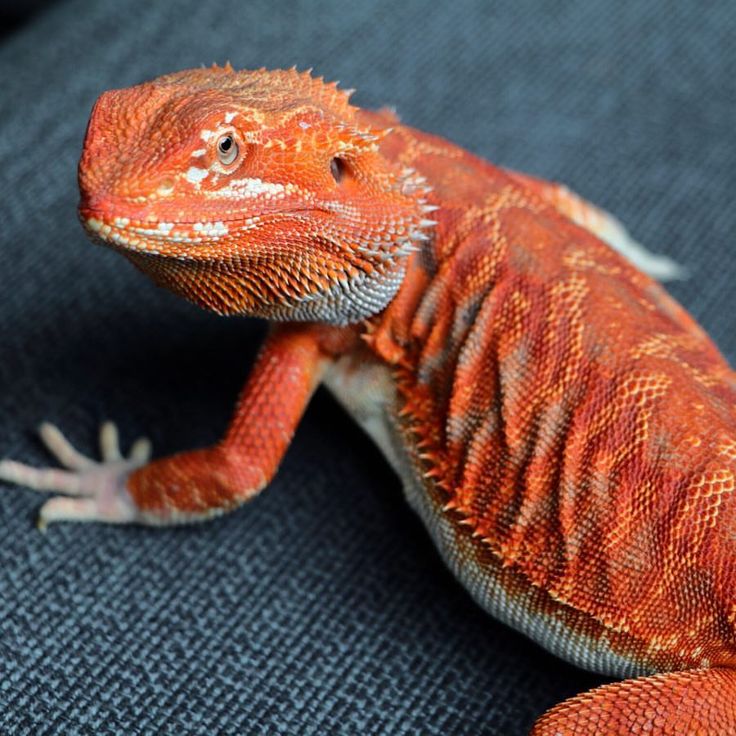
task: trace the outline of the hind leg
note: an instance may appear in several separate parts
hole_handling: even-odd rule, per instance
[[[606,685],[584,693],[561,703],[547,712],[535,723],[530,736],[628,736],[632,734],[645,734],[649,736],[733,736],[736,732],[736,669],[715,668],[659,674]]]

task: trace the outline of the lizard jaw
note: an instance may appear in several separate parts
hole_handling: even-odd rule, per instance
[[[102,210],[80,207],[79,214],[82,225],[92,241],[118,249],[155,255],[194,260],[212,255],[211,248],[222,247],[222,242],[230,238],[248,238],[247,232],[255,233],[264,224],[302,217],[313,210],[297,209],[284,212],[275,212],[258,215],[190,221],[159,220],[147,215],[144,219],[107,213]]]
[[[259,220],[257,217],[236,221],[224,221],[220,220],[185,223],[143,220],[133,220],[127,217],[106,217],[98,212],[94,214],[80,212],[82,223],[90,237],[97,242],[128,250],[158,255],[184,256],[188,250],[191,254],[191,247],[214,244],[226,237],[235,223],[239,232],[256,227]]]

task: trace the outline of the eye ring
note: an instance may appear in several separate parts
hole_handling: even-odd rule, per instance
[[[218,158],[221,164],[226,166],[232,164],[237,158],[239,154],[239,147],[233,135],[229,133],[223,135],[218,139],[216,147]]]

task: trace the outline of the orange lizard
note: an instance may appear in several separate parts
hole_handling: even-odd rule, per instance
[[[79,168],[80,218],[93,239],[119,251],[156,282],[216,313],[259,316],[273,322],[224,438],[216,446],[149,461],[150,446],[138,441],[127,458],[121,456],[113,424],[102,430],[103,463],[82,456],[49,424],[41,434],[66,470],[33,468],[8,460],[0,463],[0,478],[33,488],[61,492],[41,506],[39,524],[63,520],[166,524],[206,519],[234,509],[264,488],[272,478],[316,386],[324,382],[380,447],[402,479],[407,499],[423,520],[448,565],[482,607],[561,657],[582,667],[622,679],[561,703],[536,721],[533,736],[609,734],[736,734],[736,386],[733,373],[708,337],[653,279],[632,265],[615,247],[660,276],[672,267],[640,250],[613,218],[557,185],[495,167],[446,141],[403,125],[390,113],[364,111],[349,104],[347,92],[297,70],[234,72],[230,66],[179,72],[98,98],[90,120]]]

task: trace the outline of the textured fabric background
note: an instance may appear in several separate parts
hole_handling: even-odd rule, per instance
[[[448,137],[497,162],[561,180],[618,214],[642,241],[686,263],[693,277],[671,289],[705,325],[731,360],[736,358],[733,239],[736,228],[734,145],[736,4],[724,2],[456,2],[432,6],[421,2],[303,3],[212,1],[95,3],[70,0],[44,12],[0,44],[0,455],[43,465],[49,461],[31,431],[42,418],[57,422],[80,448],[94,453],[97,423],[109,416],[120,422],[125,441],[149,432],[159,454],[213,442],[221,431],[263,331],[257,322],[212,317],[157,289],[118,256],[88,244],[76,219],[75,169],[88,112],[101,90],[131,84],[164,72],[229,59],[238,67],[314,66],[318,72],[358,89],[357,104],[394,104],[407,122]],[[0,488],[0,732],[11,734],[524,734],[536,715],[564,697],[604,681],[560,662],[481,612],[445,570],[424,531],[402,501],[399,483],[368,441],[324,393],[318,393],[273,485],[250,506],[208,525],[167,530],[60,525],[41,536],[32,526],[40,497],[15,488]]]

